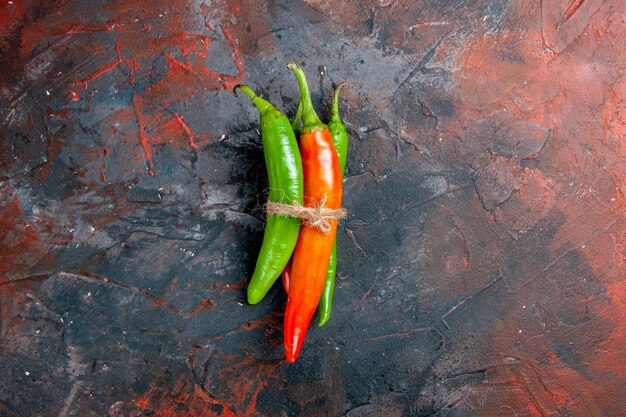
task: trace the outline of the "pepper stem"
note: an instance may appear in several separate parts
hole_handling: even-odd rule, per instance
[[[330,121],[332,123],[337,123],[337,122],[341,123],[341,120],[339,112],[339,99],[340,91],[343,87],[347,86],[347,82],[342,82],[335,88],[332,104],[331,114]]]
[[[237,84],[233,89],[233,95],[238,96],[236,90],[238,89],[244,92],[253,102],[256,106],[259,112],[262,113],[270,108],[275,107],[270,103],[257,95],[252,89],[247,86],[242,84]]]
[[[299,100],[297,110],[292,124],[292,128],[298,137],[301,130],[302,118],[302,100]]]
[[[293,62],[287,63],[287,68],[293,71],[298,83],[301,92],[302,114],[302,119],[303,123],[302,130],[303,133],[309,132],[318,129],[323,129],[327,126],[323,124],[314,110],[306,77],[301,67],[297,64]]]

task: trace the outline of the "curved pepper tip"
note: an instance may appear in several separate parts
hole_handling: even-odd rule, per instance
[[[285,350],[285,355],[288,362],[294,363],[300,354],[306,332],[305,330],[304,334],[300,331],[296,330],[295,333],[289,334],[290,333],[287,329],[286,331],[284,348]]]
[[[299,355],[300,351],[300,347],[296,344],[295,344],[291,346],[285,346],[285,350],[286,360],[290,363],[295,363]]]
[[[248,288],[247,296],[247,300],[249,304],[254,305],[259,303],[263,298],[264,294],[261,294],[257,291],[252,291]]]

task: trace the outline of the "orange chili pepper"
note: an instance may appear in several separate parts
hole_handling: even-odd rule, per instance
[[[284,342],[286,357],[289,362],[295,362],[300,352],[311,319],[318,305],[325,283],[327,269],[336,234],[337,220],[331,220],[329,233],[325,234],[317,228],[303,223],[293,255],[288,284],[288,298],[284,322]],[[293,71],[298,81],[302,98],[302,119],[303,123],[299,141],[303,169],[304,187],[304,205],[308,207],[318,207],[322,202],[325,208],[336,209],[341,208],[342,188],[342,178],[338,159],[328,127],[320,121],[313,107],[307,82],[303,70],[296,63],[290,63],[286,66]]]

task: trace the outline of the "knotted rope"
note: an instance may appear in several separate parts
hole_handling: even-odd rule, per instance
[[[307,226],[313,227],[319,229],[323,234],[328,234],[331,229],[330,221],[344,219],[347,213],[344,208],[332,209],[323,207],[328,197],[324,196],[317,207],[305,207],[295,201],[291,204],[287,204],[270,201],[266,204],[266,210],[269,215],[282,215],[301,219],[305,222]]]

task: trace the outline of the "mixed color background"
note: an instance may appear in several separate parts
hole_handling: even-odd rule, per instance
[[[1,0],[0,5],[0,416],[108,416],[112,417],[255,416],[619,417],[626,415],[626,200],[626,13],[621,0],[367,0],[363,1],[149,0]],[[312,327],[298,363],[287,364],[281,347],[285,294],[278,285],[259,306],[246,305],[244,292],[261,242],[267,186],[256,110],[246,98],[231,95],[232,86],[243,81],[293,116],[299,95],[295,79],[284,65],[294,59],[307,71],[318,111],[326,117],[334,84],[347,80],[340,107],[351,137],[343,200],[349,214],[338,232],[339,261],[333,318],[324,328]]]

